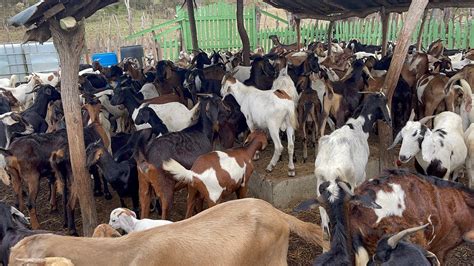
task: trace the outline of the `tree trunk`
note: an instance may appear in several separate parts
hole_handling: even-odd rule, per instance
[[[380,10],[380,15],[382,23],[382,56],[386,56],[387,55],[388,43],[388,24],[390,16],[390,13],[385,12],[385,8],[382,8],[381,12]]]
[[[394,51],[391,64],[387,73],[384,84],[384,91],[387,96],[388,103],[391,110],[392,98],[408,51],[410,38],[415,29],[417,23],[420,19],[428,3],[428,0],[413,0],[411,3],[406,17],[409,18],[405,22],[402,29],[397,38],[397,44]],[[394,160],[393,152],[387,151],[387,148],[391,143],[393,139],[392,130],[385,123],[379,122],[378,124],[379,128],[380,156],[380,169],[384,169],[390,166],[393,166],[393,158]]]
[[[244,25],[243,12],[243,0],[237,0],[237,8],[236,12],[237,22],[238,31],[242,42],[243,48],[243,63],[246,67],[250,65],[250,42]]]
[[[197,50],[199,49],[197,37],[196,23],[195,19],[194,12],[193,0],[186,0],[188,15],[188,16],[190,23],[190,28],[192,43],[193,50]]]
[[[85,31],[83,22],[79,22],[75,28],[65,30],[61,29],[59,23],[54,20],[50,20],[50,28],[54,44],[59,54],[61,69],[61,95],[64,112],[65,117],[71,164],[74,181],[72,185],[72,194],[77,195],[80,204],[84,236],[91,236],[97,223],[97,216],[94,197],[92,192],[91,179],[85,165],[86,158],[81,115],[81,107],[79,99],[78,80],[78,76],[80,57],[84,48],[84,37]]]
[[[421,52],[422,44],[422,37],[424,29],[424,27],[427,17],[428,13],[428,9],[425,9],[422,20],[418,34],[417,40],[417,44],[416,49],[417,47],[417,52]]]
[[[297,50],[299,51],[301,48],[301,35],[300,20],[299,18],[295,18],[296,29],[297,33]]]
[[[327,55],[331,61],[332,62],[334,62],[332,55],[332,37],[333,27],[335,22],[334,21],[330,21],[328,28],[327,36],[328,48]]]

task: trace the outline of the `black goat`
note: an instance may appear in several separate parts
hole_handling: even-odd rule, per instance
[[[4,203],[0,202],[0,261],[2,265],[7,266],[9,262],[10,249],[17,243],[24,238],[33,235],[43,233],[51,233],[46,231],[33,231],[28,229],[27,227],[29,223],[24,214],[19,211],[15,208]]]
[[[47,112],[49,102],[55,101],[60,99],[60,93],[53,87],[49,85],[38,85],[32,92],[36,92],[36,96],[34,104],[20,114],[28,124],[32,125],[35,133],[43,133],[47,131],[48,125],[45,120]]]
[[[153,109],[147,106],[145,106],[139,110],[136,118],[135,121],[136,124],[139,125],[147,123],[151,125],[154,134],[159,135],[165,134],[169,132],[166,126]]]
[[[275,69],[267,57],[256,57],[251,65],[250,77],[243,83],[248,86],[253,86],[261,90],[270,90],[276,77]]]
[[[121,206],[126,208],[124,198],[132,197],[133,207],[135,212],[139,212],[138,182],[136,163],[128,161],[116,162],[114,161],[112,156],[99,140],[89,145],[86,151],[87,157],[86,164],[88,168],[95,165],[101,170],[106,180],[118,194],[120,198]]]
[[[368,265],[383,265],[381,266],[398,265],[402,266],[417,265],[422,266],[441,265],[433,253],[427,251],[418,245],[412,243],[404,239],[408,237],[409,235],[426,228],[429,224],[426,224],[421,226],[412,228],[406,229],[396,234],[385,236],[378,241],[375,253],[373,257],[369,262]],[[431,260],[433,260],[433,265],[431,261]]]

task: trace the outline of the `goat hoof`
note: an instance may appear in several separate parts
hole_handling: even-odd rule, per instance
[[[295,169],[289,169],[288,171],[288,175],[289,177],[293,177],[297,174],[296,173]]]
[[[73,236],[79,236],[76,230],[74,229],[75,230],[70,230],[68,231],[68,235]]]
[[[268,173],[273,171],[273,166],[269,165],[268,165],[266,169],[266,173],[267,171]]]
[[[111,194],[110,193],[106,193],[104,196],[106,200],[111,200],[113,198]]]
[[[104,195],[102,191],[94,191],[94,197],[100,197]]]

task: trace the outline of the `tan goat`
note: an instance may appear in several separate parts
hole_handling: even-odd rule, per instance
[[[66,256],[76,265],[237,265],[287,265],[287,256],[289,237],[289,232],[294,232],[305,240],[329,249],[327,245],[323,244],[320,225],[304,222],[275,208],[270,204],[262,200],[248,198],[223,203],[208,209],[186,220],[139,232],[132,233],[118,238],[93,238],[58,236],[49,234],[37,235],[25,238],[12,248],[11,255],[12,266],[22,265],[13,258],[42,258],[48,256]]]

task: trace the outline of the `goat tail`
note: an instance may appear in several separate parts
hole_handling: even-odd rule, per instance
[[[163,170],[170,172],[177,181],[181,181],[187,183],[188,183],[192,182],[194,173],[193,171],[187,169],[174,159],[169,159],[171,160],[165,161],[163,162],[162,166]]]
[[[281,211],[277,210],[281,218],[288,223],[290,231],[295,233],[302,238],[307,241],[321,247],[325,250],[330,250],[329,242],[323,240],[322,230],[320,226],[316,224],[308,222],[301,221],[301,220],[291,215],[285,213]]]
[[[192,120],[197,119],[198,115],[199,117],[199,112],[198,112],[200,104],[200,102],[197,102],[195,105],[190,111],[192,115]]]

